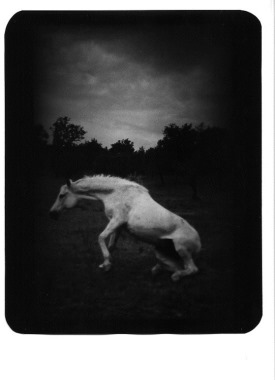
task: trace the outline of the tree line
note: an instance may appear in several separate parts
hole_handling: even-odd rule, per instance
[[[234,149],[231,136],[228,130],[213,126],[207,126],[203,123],[196,125],[186,123],[180,126],[176,124],[169,124],[163,128],[163,135],[156,145],[146,150],[142,147],[135,151],[133,142],[126,138],[113,143],[110,148],[104,147],[95,137],[88,141],[84,139],[86,132],[82,126],[71,123],[68,116],[58,118],[51,128],[52,136],[52,144],[48,142],[49,136],[41,124],[35,126],[36,165],[38,171],[51,173],[57,176],[63,176],[76,177],[85,174],[109,174],[123,177],[148,175],[157,177],[163,185],[172,176],[177,181],[187,181],[193,189],[193,197],[197,198],[197,178],[203,175],[223,176],[225,172],[230,172],[234,154]]]

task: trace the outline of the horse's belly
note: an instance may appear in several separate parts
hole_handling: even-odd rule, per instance
[[[150,243],[155,243],[159,240],[161,235],[162,235],[162,231],[161,231],[157,229],[150,229],[144,228],[141,226],[137,226],[127,225],[127,229],[129,232],[131,234],[143,241]]]

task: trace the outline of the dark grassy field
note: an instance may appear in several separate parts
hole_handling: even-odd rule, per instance
[[[101,204],[94,202],[86,209],[75,209],[64,212],[58,222],[50,219],[48,212],[58,193],[62,180],[44,177],[35,182],[34,230],[33,269],[28,270],[33,279],[33,287],[30,300],[32,313],[30,317],[31,332],[50,333],[110,333],[114,332],[147,333],[199,333],[240,332],[247,329],[246,321],[251,319],[249,310],[243,300],[247,293],[243,291],[243,279],[247,275],[239,269],[239,231],[241,227],[243,209],[230,192],[219,189],[212,183],[206,181],[200,185],[201,201],[192,202],[190,189],[184,184],[172,184],[161,187],[157,182],[145,181],[145,185],[150,189],[151,194],[159,203],[188,220],[200,233],[203,249],[195,259],[200,272],[194,276],[187,277],[176,283],[171,282],[169,271],[152,278],[151,268],[156,262],[153,247],[134,239],[126,234],[121,235],[113,255],[113,266],[110,272],[104,273],[97,266],[103,261],[97,240],[99,234],[105,227],[107,221]]]

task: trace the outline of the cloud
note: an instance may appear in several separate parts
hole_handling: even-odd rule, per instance
[[[127,137],[134,141],[136,148],[143,145],[147,148],[156,144],[157,140],[161,138],[163,127],[170,123],[201,122],[218,124],[221,119],[218,112],[224,99],[221,95],[224,90],[215,70],[216,65],[210,68],[214,55],[213,43],[202,44],[202,30],[197,31],[198,43],[194,38],[195,28],[187,27],[184,34],[182,28],[177,27],[165,33],[165,28],[137,30],[122,34],[119,30],[115,33],[108,33],[108,28],[95,35],[89,30],[81,33],[62,31],[47,34],[43,48],[37,52],[36,93],[35,102],[36,120],[49,126],[60,116],[68,115],[74,123],[83,125],[87,132],[86,138],[96,138],[105,145],[109,145],[119,139]]]

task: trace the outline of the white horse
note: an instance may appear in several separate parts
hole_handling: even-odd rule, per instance
[[[50,210],[50,215],[56,220],[63,209],[69,209],[78,205],[80,200],[98,200],[104,203],[105,213],[109,221],[108,225],[100,235],[98,239],[104,260],[100,267],[107,271],[111,268],[110,254],[109,250],[115,246],[119,232],[123,229],[127,230],[143,241],[153,244],[157,248],[156,255],[158,262],[152,269],[152,273],[155,275],[163,269],[167,269],[173,273],[171,277],[173,281],[178,281],[181,277],[196,273],[198,270],[192,258],[192,254],[200,251],[201,247],[200,239],[196,230],[184,219],[166,209],[152,199],[147,189],[139,184],[128,180],[116,177],[99,175],[90,177],[87,176],[75,182],[68,180],[66,185],[63,185],[57,198]],[[172,242],[174,255],[167,253],[163,246],[167,245],[167,241]],[[109,243],[107,248],[106,239],[110,237]]]

